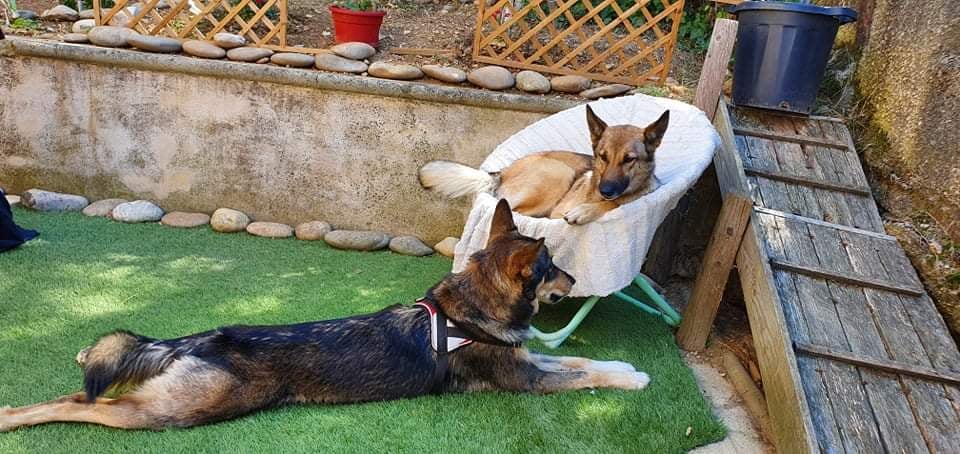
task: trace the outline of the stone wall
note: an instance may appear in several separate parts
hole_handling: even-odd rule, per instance
[[[33,187],[85,195],[93,200],[108,197],[141,198],[156,202],[166,210],[209,211],[225,206],[250,213],[253,219],[293,224],[319,218],[343,228],[372,229],[418,236],[431,243],[447,236],[459,236],[467,206],[465,202],[449,202],[420,189],[415,172],[427,160],[442,158],[477,165],[502,140],[540,118],[574,104],[570,101],[425,84],[380,80],[259,65],[203,60],[19,39],[0,42],[0,185],[14,194]]]

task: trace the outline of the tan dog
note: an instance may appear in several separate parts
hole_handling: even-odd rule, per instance
[[[634,200],[656,189],[654,174],[654,153],[660,144],[669,122],[669,111],[664,112],[660,118],[645,128],[628,125],[607,126],[587,105],[586,114],[594,152],[594,157],[568,151],[550,151],[533,154],[517,160],[498,174],[492,174],[451,161],[430,161],[420,169],[419,178],[423,187],[453,198],[482,191],[490,191],[500,198],[506,199],[517,213],[535,217],[563,218],[570,224],[586,224],[599,218],[609,211]]]

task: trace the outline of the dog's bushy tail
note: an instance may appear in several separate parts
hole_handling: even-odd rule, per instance
[[[419,180],[424,189],[434,190],[450,198],[456,198],[475,193],[495,190],[498,183],[497,177],[481,170],[450,161],[437,160],[428,162],[419,170]]]
[[[155,340],[126,331],[116,331],[102,337],[91,347],[86,352],[82,365],[84,369],[84,386],[87,400],[92,402],[98,397],[112,388],[137,385],[150,378],[159,374],[176,359],[176,351],[171,347]]]

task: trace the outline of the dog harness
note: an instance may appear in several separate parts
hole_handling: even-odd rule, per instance
[[[437,363],[434,371],[431,392],[440,392],[449,367],[449,359],[447,354],[475,342],[514,348],[520,347],[522,343],[509,343],[494,339],[473,339],[464,331],[458,327],[441,312],[436,304],[426,298],[419,298],[414,305],[423,309],[428,313],[430,320],[430,336],[432,349],[437,353]]]

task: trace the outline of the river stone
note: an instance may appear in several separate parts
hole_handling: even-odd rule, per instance
[[[21,202],[21,197],[17,195],[5,195],[5,198],[7,202],[11,207],[19,205]]]
[[[209,224],[211,217],[204,213],[182,212],[176,211],[165,214],[161,219],[161,224],[166,226],[180,228],[193,228]]]
[[[89,43],[88,37],[86,33],[81,34],[79,33],[68,33],[63,36],[63,41],[69,43]]]
[[[35,11],[29,10],[18,10],[14,18],[20,18],[28,20],[32,20],[35,21],[40,19],[39,15]]]
[[[425,256],[434,253],[433,249],[428,246],[416,237],[412,236],[399,236],[390,240],[389,245],[390,250],[399,254],[414,256]]]
[[[360,42],[345,42],[333,46],[329,49],[336,54],[342,57],[354,60],[363,60],[372,57],[376,51],[374,47],[366,43]]]
[[[468,76],[468,80],[475,85],[492,90],[500,90],[507,89],[513,86],[515,82],[514,76],[505,68],[497,66],[486,66],[471,71]]]
[[[225,32],[221,32],[214,35],[214,43],[218,46],[224,49],[231,49],[243,46],[246,44],[246,39],[239,35]]]
[[[94,19],[82,19],[73,23],[71,30],[74,33],[86,33],[97,25]]]
[[[142,200],[137,201],[122,203],[116,206],[111,213],[112,219],[127,223],[155,222],[160,220],[164,213],[162,209],[156,205],[148,201]]]
[[[94,19],[95,15],[95,10],[93,9],[86,9],[79,11],[78,16],[79,19]]]
[[[634,88],[624,84],[610,84],[588,89],[580,92],[579,96],[589,99],[594,99],[612,97],[618,96],[628,92]]]
[[[367,251],[379,250],[387,247],[390,241],[390,236],[382,232],[368,231],[338,230],[327,233],[324,237],[324,241],[331,246],[340,249]]]
[[[229,60],[245,62],[255,62],[262,58],[271,57],[274,53],[272,50],[264,48],[250,47],[240,47],[229,50],[226,55]]]
[[[330,53],[322,53],[315,56],[315,68],[322,70],[340,72],[354,73],[358,74],[367,71],[368,65],[360,61],[356,61],[349,59]]]
[[[65,5],[58,5],[43,12],[41,16],[42,20],[55,21],[69,21],[71,22],[79,20],[79,15],[77,11]]]
[[[97,201],[92,203],[83,209],[82,213],[87,216],[94,217],[105,217],[109,216],[115,207],[123,203],[129,202],[129,200],[116,198],[111,198]]]
[[[196,57],[214,59],[218,59],[223,58],[226,54],[225,50],[217,46],[204,41],[194,40],[189,40],[182,43],[182,49],[185,53]]]
[[[539,72],[524,70],[517,74],[516,79],[516,88],[525,92],[544,94],[550,92],[551,88],[551,84],[549,80]]]
[[[418,67],[407,64],[398,64],[382,62],[375,62],[369,66],[367,71],[369,75],[380,78],[400,80],[412,80],[422,78],[424,74]]]
[[[293,67],[298,68],[304,68],[314,66],[315,59],[313,56],[299,53],[276,53],[270,57],[270,62],[276,65]]]
[[[289,226],[285,224],[269,222],[254,222],[247,225],[246,229],[247,233],[256,236],[270,238],[287,238],[293,235],[293,229]]]
[[[80,211],[90,203],[85,197],[76,195],[64,194],[38,189],[30,189],[21,194],[21,202],[23,206],[39,211],[61,212],[66,211]]]
[[[453,67],[446,67],[438,65],[424,65],[421,69],[429,77],[448,83],[462,83],[467,79],[467,75],[463,70]]]
[[[244,231],[250,221],[249,217],[245,214],[239,211],[227,208],[220,208],[215,211],[211,217],[210,224],[212,229],[219,232],[230,233]]]
[[[566,93],[579,93],[590,88],[591,80],[585,77],[576,75],[556,76],[551,81],[551,88],[555,91]]]
[[[456,246],[459,241],[459,239],[455,237],[448,237],[435,245],[434,248],[437,252],[447,257],[453,258],[454,256]]]
[[[151,52],[168,53],[179,53],[182,47],[180,41],[172,38],[156,36],[151,36],[136,34],[132,34],[127,41],[129,45],[137,49]]]
[[[332,230],[332,227],[327,222],[319,221],[310,221],[312,222],[301,223],[295,227],[295,234],[297,239],[310,241],[315,240],[322,240],[324,236]]]
[[[96,26],[87,33],[88,40],[95,45],[107,47],[126,47],[128,38],[135,32],[128,28],[112,26]]]
[[[272,60],[269,58],[265,57],[256,61],[257,64],[265,64],[270,62]]]

